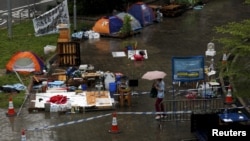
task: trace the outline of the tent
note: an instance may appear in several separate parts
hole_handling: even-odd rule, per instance
[[[130,22],[132,29],[132,31],[134,31],[142,29],[142,27],[139,21],[132,15],[128,13],[122,12],[120,14],[119,12],[116,16],[123,20],[125,19],[123,18],[127,15],[130,16],[131,22]]]
[[[149,6],[142,2],[138,2],[132,5],[128,8],[128,13],[134,16],[140,23],[142,27],[145,26],[152,24],[155,20],[155,15],[152,8],[149,7]]]
[[[123,25],[123,21],[119,18],[116,16],[111,16],[107,17],[103,17],[96,21],[96,22],[92,29],[93,31],[101,34],[114,34],[118,32],[119,32]]]
[[[44,61],[38,57],[35,53],[28,51],[21,51],[16,53],[10,58],[10,59],[6,65],[6,71],[9,72],[15,71],[18,72],[23,73],[27,73],[34,72],[41,73],[45,67]]]

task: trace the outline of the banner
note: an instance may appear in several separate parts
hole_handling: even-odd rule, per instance
[[[40,36],[50,34],[58,33],[57,25],[60,24],[66,24],[70,25],[69,17],[67,0],[64,0],[63,2],[58,5],[54,8],[37,17],[33,19],[33,23],[35,34],[35,36]]]
[[[190,57],[173,57],[172,60],[172,76],[173,82],[175,81],[179,81],[183,82],[190,81],[204,80],[205,75],[204,72],[204,57],[202,56],[194,56]]]

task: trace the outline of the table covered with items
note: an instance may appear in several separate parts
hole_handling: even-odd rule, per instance
[[[34,77],[33,83],[33,89],[36,89],[35,93],[32,97],[30,102],[29,111],[38,110],[43,110],[52,112],[59,111],[68,111],[73,108],[74,109],[87,109],[91,108],[96,109],[113,109],[115,101],[116,95],[118,95],[118,101],[121,107],[125,105],[131,106],[131,90],[129,87],[129,81],[128,77],[119,72],[115,73],[107,71],[105,72],[99,70],[94,72],[94,66],[85,64],[79,66],[79,68],[75,67],[70,67],[65,70],[58,70],[61,72],[53,72],[52,75],[54,77],[44,76],[40,76]],[[63,75],[64,75],[63,79],[59,79]]]
[[[75,113],[76,110],[89,108],[98,109],[112,109],[113,107],[113,100],[110,96],[110,95],[109,91],[83,91],[78,93],[76,92],[69,92],[58,90],[59,91],[54,90],[54,91],[43,93],[38,93],[34,96],[30,102],[33,106],[30,106],[30,111],[37,110],[42,110],[52,112],[72,112],[72,108]]]

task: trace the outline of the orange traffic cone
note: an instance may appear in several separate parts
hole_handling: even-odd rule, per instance
[[[9,103],[8,112],[5,114],[8,116],[15,116],[16,114],[15,110],[14,109],[12,98],[11,96],[9,99]]]
[[[21,134],[21,141],[26,141],[26,138],[25,129],[22,129]]]
[[[109,133],[120,133],[120,131],[119,131],[117,122],[116,113],[113,113],[112,126],[110,130],[109,129]]]
[[[232,91],[231,93],[232,87],[230,86],[229,85],[227,95],[226,96],[225,103],[230,104],[233,102],[232,95]]]

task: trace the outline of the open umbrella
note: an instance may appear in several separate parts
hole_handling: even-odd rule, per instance
[[[166,73],[162,71],[156,71],[158,70],[154,71],[149,71],[145,73],[142,77],[142,79],[153,80],[163,78],[167,75]]]

